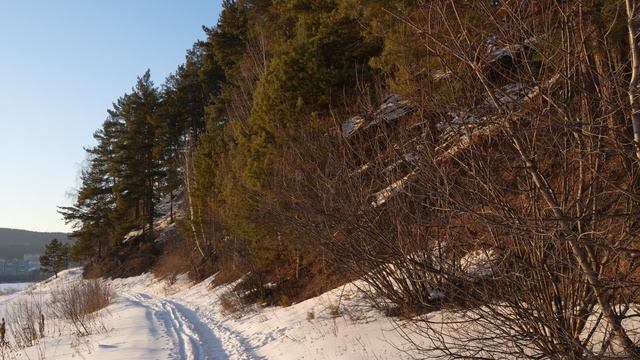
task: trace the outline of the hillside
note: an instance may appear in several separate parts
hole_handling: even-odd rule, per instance
[[[630,319],[640,317],[640,196],[640,43],[640,7],[628,0],[626,20],[619,2],[509,1],[284,1],[226,0],[216,26],[203,28],[206,36],[188,51],[184,62],[163,84],[154,84],[149,70],[137,78],[131,90],[115,100],[87,153],[74,202],[59,207],[60,215],[76,229],[77,240],[71,250],[74,257],[86,260],[85,278],[123,278],[151,273],[166,280],[186,274],[194,281],[215,280],[211,287],[229,284],[229,297],[204,296],[207,306],[236,309],[239,317],[246,306],[291,308],[352,282],[358,285],[368,306],[400,321],[399,332],[420,338],[412,345],[420,357],[514,359],[640,358],[640,342]],[[162,317],[181,317],[180,310],[158,299],[130,293],[129,300],[150,307]],[[336,315],[344,299],[341,292],[333,308]],[[299,358],[303,356],[271,354],[265,358]],[[200,343],[198,334],[187,334],[192,344]],[[189,327],[181,323],[173,327],[176,334]]]
[[[41,254],[43,251],[46,243],[55,238],[64,242],[71,242],[71,240],[66,233],[54,233],[38,232],[14,229],[0,228],[0,258],[5,259],[22,258],[24,254]]]

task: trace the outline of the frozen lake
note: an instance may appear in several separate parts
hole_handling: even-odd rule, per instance
[[[0,283],[0,296],[2,295],[6,295],[17,292],[23,290],[34,284],[29,282],[30,283]]]

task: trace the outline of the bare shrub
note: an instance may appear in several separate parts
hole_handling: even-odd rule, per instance
[[[224,314],[230,316],[238,314],[244,307],[243,301],[239,295],[234,291],[227,291],[219,296],[219,301],[221,305]]]
[[[62,287],[52,291],[50,308],[56,318],[65,320],[71,323],[79,335],[85,336],[100,328],[100,321],[99,311],[111,304],[114,298],[114,292],[107,283],[99,279],[93,279],[91,280],[82,280],[66,284]]]
[[[426,1],[411,19],[397,19],[417,31],[447,77],[427,80],[426,88],[434,89],[438,96],[412,99],[419,109],[415,117],[396,123],[369,121],[360,132],[348,138],[323,130],[295,143],[317,148],[318,158],[299,156],[315,152],[292,148],[285,174],[295,174],[288,183],[290,218],[294,224],[315,235],[333,263],[364,280],[363,289],[375,305],[406,318],[422,339],[414,344],[429,358],[510,358],[527,359],[638,358],[637,336],[630,320],[639,316],[636,304],[640,294],[637,234],[640,224],[639,172],[628,126],[621,125],[630,112],[620,54],[602,46],[608,42],[589,17],[594,15],[572,2],[544,1],[515,1],[486,2]],[[483,22],[482,26],[469,20],[467,16]],[[339,125],[346,117],[338,116],[335,122]],[[496,37],[496,45],[486,43]],[[554,21],[539,21],[543,16]]]
[[[310,321],[315,319],[315,313],[313,309],[309,310],[308,309],[306,318],[309,322]]]
[[[5,344],[0,344],[0,359],[3,360],[12,360],[16,358],[17,356],[13,350],[9,345],[8,343],[3,343]]]
[[[42,300],[38,298],[31,297],[19,300],[9,305],[6,314],[6,319],[7,329],[17,348],[24,348],[33,346],[37,344],[40,338],[44,336],[44,332],[41,324],[43,313],[44,304]]]
[[[177,275],[189,272],[193,268],[192,259],[192,251],[190,251],[190,245],[183,240],[179,239],[171,239],[166,242],[162,253],[159,257],[156,263],[152,269],[153,274],[157,277],[163,279],[167,279],[172,285],[177,280]]]
[[[327,309],[331,317],[337,317],[341,315],[341,313],[340,306],[336,304],[330,304]]]

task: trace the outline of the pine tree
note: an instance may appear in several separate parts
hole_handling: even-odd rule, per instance
[[[69,247],[67,244],[63,244],[56,239],[54,239],[46,245],[44,254],[40,258],[41,272],[45,274],[54,274],[57,278],[58,273],[68,267],[69,263]]]
[[[159,93],[151,81],[149,70],[143,76],[139,78],[132,94],[127,94],[118,100],[117,108],[120,116],[123,120],[124,130],[115,145],[116,155],[114,161],[117,166],[116,181],[114,188],[117,199],[116,206],[116,218],[122,220],[123,229],[141,227],[148,236],[152,235],[155,215],[155,206],[158,195],[156,188],[158,178],[162,175],[158,160],[154,154],[154,145],[156,141],[156,125],[154,119],[159,102]]]
[[[224,211],[226,218],[241,235],[251,240],[254,256],[267,265],[281,254],[282,235],[287,225],[278,221],[271,205],[275,199],[269,198],[279,192],[275,180],[279,175],[273,165],[286,147],[295,147],[297,130],[309,125],[314,117],[325,111],[344,91],[355,87],[357,72],[353,69],[366,68],[372,56],[379,52],[379,45],[364,38],[357,22],[345,13],[332,1],[290,1],[273,5],[281,17],[280,21],[289,25],[282,30],[279,41],[253,96],[253,104],[247,126],[234,126],[234,146],[229,155],[232,169],[238,169],[239,173],[228,174],[224,182]]]
[[[94,138],[97,142],[96,146],[86,149],[88,156],[87,164],[80,175],[81,186],[76,195],[76,199],[73,206],[59,208],[59,212],[67,224],[72,224],[74,230],[71,236],[77,240],[71,249],[71,256],[75,259],[89,258],[95,256],[101,258],[105,249],[111,245],[113,238],[118,235],[114,233],[114,213],[116,201],[114,194],[114,187],[117,181],[116,177],[118,167],[114,160],[116,155],[115,145],[123,131],[124,125],[115,110],[111,110],[109,118],[104,122],[102,128],[94,133]]]

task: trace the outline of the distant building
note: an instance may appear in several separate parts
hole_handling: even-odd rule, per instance
[[[26,254],[23,256],[23,260],[26,261],[37,261],[39,264],[39,261],[41,254]]]
[[[0,259],[0,282],[27,281],[34,281],[40,279],[40,263],[39,259],[40,255],[36,254],[24,255],[23,259]]]

